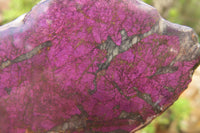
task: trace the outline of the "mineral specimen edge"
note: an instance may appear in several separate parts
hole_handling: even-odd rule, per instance
[[[200,50],[197,35],[191,28],[171,23],[161,18],[157,11],[152,7],[138,0],[55,0],[45,0],[36,5],[30,12],[17,20],[4,26],[0,27],[0,133],[23,133],[32,132],[39,133],[43,132],[52,133],[66,132],[77,133],[123,133],[134,132],[145,126],[172,105],[179,96],[187,87],[191,79],[191,75],[200,58]]]

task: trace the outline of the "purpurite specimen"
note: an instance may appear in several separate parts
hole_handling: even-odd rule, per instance
[[[29,13],[13,22],[0,27],[0,133],[42,133],[46,132],[51,133],[58,133],[62,132],[71,133],[124,133],[133,132],[148,124],[153,119],[167,109],[187,87],[188,83],[190,82],[192,73],[200,59],[200,50],[197,37],[194,31],[190,28],[171,23],[161,18],[158,13],[153,7],[149,6],[138,0],[47,0],[41,2],[32,9]]]

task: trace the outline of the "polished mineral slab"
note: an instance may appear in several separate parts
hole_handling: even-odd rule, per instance
[[[191,76],[200,59],[200,47],[196,33],[191,28],[171,23],[161,18],[156,9],[138,0],[43,0],[37,5],[27,14],[8,24],[0,27],[0,133],[45,133],[58,133],[62,132],[71,133],[126,133],[133,132],[148,124],[152,120],[168,108],[179,96],[184,91],[191,80]]]

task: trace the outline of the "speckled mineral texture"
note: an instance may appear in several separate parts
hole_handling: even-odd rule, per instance
[[[162,19],[154,8],[145,4],[138,0],[46,0],[35,6],[29,13],[6,25],[0,27],[0,133],[42,133],[46,132],[51,133],[124,133],[133,132],[148,124],[153,119],[168,108],[186,88],[190,81],[193,70],[199,61],[200,51],[197,37],[194,31],[190,28],[174,24]]]

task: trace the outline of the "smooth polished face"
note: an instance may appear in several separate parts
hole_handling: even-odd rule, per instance
[[[124,133],[133,132],[141,128],[169,107],[187,87],[191,79],[191,75],[200,58],[200,53],[198,39],[194,31],[190,28],[174,24],[162,19],[154,8],[136,0],[46,0],[37,5],[24,17],[4,26],[0,27],[0,132],[5,133],[24,133],[32,130],[36,133],[42,132],[57,133],[60,131],[74,133],[90,133],[94,132],[103,133]]]

